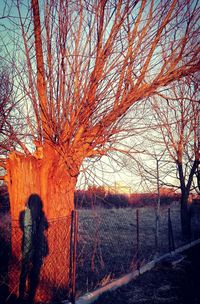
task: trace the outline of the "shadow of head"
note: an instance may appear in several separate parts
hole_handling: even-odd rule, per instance
[[[37,194],[31,194],[28,199],[27,203],[27,207],[30,209],[33,221],[34,220],[36,220],[39,216],[40,218],[41,212],[42,214],[43,205],[42,201],[39,195]]]

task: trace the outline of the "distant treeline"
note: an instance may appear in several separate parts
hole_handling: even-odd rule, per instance
[[[97,207],[110,208],[133,207],[140,207],[149,205],[153,205],[157,203],[158,197],[156,193],[135,193],[130,195],[120,194],[115,194],[110,192],[106,192],[103,187],[89,187],[88,190],[77,190],[75,193],[75,204],[76,208],[88,208]],[[160,194],[160,200],[161,204],[168,204],[173,201],[179,201],[180,197],[180,194],[178,194],[173,191],[169,191],[163,190]]]
[[[105,190],[104,187],[99,187],[91,186],[86,190],[76,190],[75,195],[75,208],[91,208],[95,207],[108,208],[136,207],[139,207],[157,204],[158,198],[157,193],[134,193],[129,195],[121,194],[116,194]],[[168,204],[172,202],[180,200],[180,194],[176,193],[173,189],[165,188],[160,188],[160,200],[161,204]],[[7,190],[7,186],[0,186],[0,213],[8,212],[10,207],[9,204],[9,199]],[[200,205],[200,197],[197,201]]]

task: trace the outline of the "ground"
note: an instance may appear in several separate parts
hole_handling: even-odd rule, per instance
[[[155,240],[155,206],[147,206],[138,209],[138,226],[137,223],[137,213],[136,208],[131,208],[83,210],[78,210],[79,219],[77,253],[76,297],[78,298],[88,292],[91,292],[100,287],[123,275],[135,270],[138,265],[142,265],[153,259],[156,254],[162,255],[166,253],[170,250],[168,241],[168,205],[160,207],[160,226],[158,248],[156,253]],[[163,303],[180,304],[200,304],[199,297],[196,303],[192,296],[199,288],[195,288],[191,293],[190,288],[190,274],[193,274],[197,268],[200,274],[200,267],[189,261],[189,258],[175,267],[169,267],[169,265],[158,265],[155,269],[150,272],[145,274],[132,283],[108,296],[104,296],[102,301],[96,302],[99,304],[132,304],[136,303],[143,304],[159,304]],[[0,304],[10,295],[9,299],[6,303],[16,303],[16,296],[12,289],[8,291],[8,284],[7,279],[9,259],[11,231],[11,225],[9,209],[5,202],[0,200]],[[180,220],[180,206],[175,203],[170,205],[173,234],[176,248],[185,244],[181,237]],[[200,237],[200,204],[197,209],[192,214],[192,241]],[[192,280],[192,286],[200,286],[200,282],[198,282]],[[60,219],[65,221],[67,232],[69,225],[65,219]],[[50,288],[47,280],[45,283],[46,288]],[[55,230],[55,235],[61,233]],[[16,238],[18,235],[18,230],[16,230]],[[21,239],[19,239],[19,247],[21,243]],[[137,236],[137,225],[138,227],[138,239]],[[191,261],[195,260],[193,255]],[[66,242],[63,245],[65,249]],[[186,302],[189,297],[190,301]]]
[[[112,292],[102,295],[94,304],[160,304],[199,304],[200,302],[200,245],[199,245],[183,253],[186,258],[178,264],[172,265],[171,263],[163,262],[159,264],[153,269],[145,273],[125,286],[122,287]]]

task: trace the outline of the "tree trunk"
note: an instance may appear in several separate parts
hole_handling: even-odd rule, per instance
[[[7,178],[10,200],[12,224],[12,253],[13,259],[11,264],[10,277],[10,291],[18,293],[19,279],[21,268],[21,246],[22,232],[20,228],[20,217],[24,210],[26,202],[30,195],[34,193],[39,195],[42,201],[44,213],[48,223],[48,228],[44,233],[47,242],[46,255],[43,259],[43,264],[40,270],[39,281],[35,297],[36,301],[42,301],[57,300],[66,298],[69,278],[69,250],[70,226],[71,212],[74,208],[74,191],[76,183],[76,178],[67,173],[65,163],[59,154],[54,150],[47,146],[42,152],[29,156],[20,155],[19,153],[13,152],[10,156],[7,163]]]
[[[189,240],[191,239],[191,223],[190,206],[188,204],[189,193],[187,193],[184,191],[182,191],[181,196],[181,221],[182,235],[184,239]]]

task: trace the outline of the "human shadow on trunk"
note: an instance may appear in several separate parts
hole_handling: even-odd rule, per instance
[[[48,244],[45,232],[48,228],[48,224],[47,220],[43,211],[43,204],[41,199],[38,194],[31,194],[27,202],[25,210],[20,213],[19,220],[20,226],[22,230],[23,234],[22,241],[22,258],[20,279],[19,288],[19,298],[22,302],[26,300],[30,303],[34,301],[34,299],[39,281],[40,276],[40,272],[43,262],[44,258],[48,255]],[[29,286],[26,288],[27,284]]]

